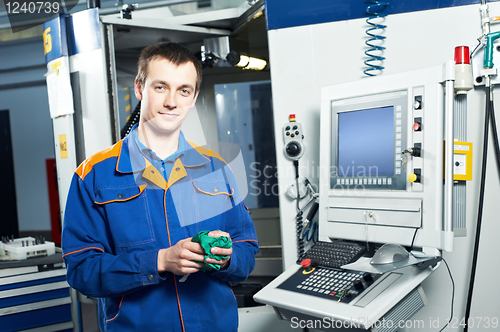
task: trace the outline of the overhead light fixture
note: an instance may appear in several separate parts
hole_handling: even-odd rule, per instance
[[[266,67],[267,63],[265,60],[253,57],[250,57],[244,53],[240,53],[236,51],[232,51],[226,56],[226,60],[232,65],[245,69],[258,70],[262,70]]]

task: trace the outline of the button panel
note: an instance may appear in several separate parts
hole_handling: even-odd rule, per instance
[[[304,273],[304,269],[301,269],[280,285],[278,288],[325,298],[344,303],[349,303],[371,285],[376,280],[381,276],[375,275],[365,276],[370,273],[346,270],[345,271],[326,268],[317,268],[311,272]]]
[[[411,141],[408,142],[407,148],[411,148],[415,151],[418,147],[418,154],[416,151],[410,156],[408,156],[407,175],[411,175],[411,173],[417,174],[418,179],[412,182],[407,180],[410,186],[411,191],[416,192],[421,192],[423,189],[422,182],[423,184],[423,156],[424,158],[423,136],[425,133],[424,113],[426,104],[425,102],[424,87],[415,87],[412,92],[413,94],[413,98],[419,107],[413,107],[411,116],[409,118],[411,122]],[[417,168],[419,173],[415,172]]]
[[[358,189],[361,187],[379,187],[381,188],[386,187],[388,190],[393,184],[393,179],[390,175],[386,177],[376,177],[342,178],[335,178],[335,184],[334,189],[338,189],[342,186],[350,187]],[[400,166],[402,162],[396,162],[396,164]],[[398,175],[401,171],[399,168]]]

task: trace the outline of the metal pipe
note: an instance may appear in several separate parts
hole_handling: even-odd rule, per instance
[[[482,29],[483,35],[486,35],[490,33],[490,29],[489,12],[488,5],[486,4],[486,0],[482,0],[480,8],[481,19]]]
[[[453,232],[452,223],[452,218],[453,186],[454,179],[453,178],[453,165],[454,143],[454,124],[453,120],[454,114],[453,115],[454,93],[454,80],[448,79],[445,84],[445,91],[446,95],[445,104],[445,178],[445,192],[444,198],[445,202],[444,211],[444,232]]]

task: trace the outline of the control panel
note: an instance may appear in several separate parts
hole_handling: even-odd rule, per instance
[[[308,266],[299,270],[293,275],[282,283],[277,288],[328,299],[341,303],[348,303],[360,295],[374,283],[382,275],[363,272],[344,270],[346,271],[321,267],[317,268]]]
[[[284,142],[284,153],[288,158],[293,160],[297,160],[301,158],[304,152],[303,140],[304,136],[302,131],[302,127],[300,123],[295,122],[295,114],[290,114],[289,118],[289,122],[285,124],[283,128]]]
[[[424,87],[413,87],[413,97],[412,114],[413,124],[411,129],[412,145],[403,151],[405,155],[401,158],[407,158],[412,160],[408,164],[410,168],[407,172],[411,188],[411,191],[421,192],[423,188],[424,175],[423,170],[423,163],[422,158],[424,157],[423,142],[424,141],[423,137],[425,128],[424,121],[425,100],[424,99]]]

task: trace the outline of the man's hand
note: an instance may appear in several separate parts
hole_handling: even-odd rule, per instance
[[[220,261],[211,258],[207,258],[206,261],[208,263],[221,265],[221,270],[227,269],[228,265],[229,267],[230,256],[233,252],[232,247],[230,248],[223,248],[215,247],[211,249],[211,253],[217,255],[223,256],[227,256],[227,258]],[[231,238],[229,234],[225,232],[219,231],[211,231],[208,235],[212,237],[226,236],[227,237],[231,240]]]
[[[199,243],[191,242],[191,238],[187,238],[179,241],[172,247],[160,250],[158,254],[158,271],[159,273],[167,271],[171,272],[177,275],[184,275],[197,272],[202,268],[205,255],[205,252]]]

